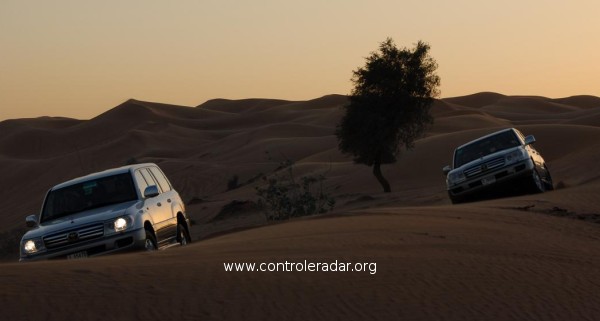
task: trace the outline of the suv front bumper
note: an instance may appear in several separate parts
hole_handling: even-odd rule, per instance
[[[56,249],[51,249],[31,255],[21,256],[19,261],[30,261],[52,259],[65,259],[69,255],[85,251],[87,257],[91,257],[123,251],[129,251],[144,248],[146,233],[143,227],[138,229],[124,232],[80,243],[70,246],[63,247]]]
[[[530,158],[522,161],[490,171],[474,177],[470,178],[465,181],[458,184],[454,185],[447,190],[451,198],[458,199],[485,192],[498,189],[502,187],[515,187],[514,182],[522,179],[531,176],[535,167],[534,163]]]

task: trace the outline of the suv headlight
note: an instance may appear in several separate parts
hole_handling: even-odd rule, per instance
[[[115,220],[113,224],[116,232],[120,232],[126,230],[128,225],[128,221],[125,218],[121,217]]]
[[[448,174],[447,180],[449,184],[458,184],[466,180],[466,178],[463,171],[456,171]]]
[[[108,235],[126,231],[126,230],[131,229],[133,225],[133,221],[131,217],[129,216],[121,216],[116,218],[105,223],[105,234]]]
[[[43,242],[41,238],[35,238],[33,239],[23,240],[21,244],[21,252],[28,255],[37,253],[45,250],[45,247]]]
[[[520,148],[518,148],[505,156],[505,162],[507,165],[512,164],[527,158],[529,157],[527,153],[524,149]]]

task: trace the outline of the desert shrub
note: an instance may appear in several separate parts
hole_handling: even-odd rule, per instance
[[[333,210],[335,203],[335,199],[325,191],[324,184],[326,178],[325,174],[304,176],[297,179],[294,175],[294,163],[290,160],[286,159],[280,163],[277,171],[269,177],[263,177],[267,185],[256,187],[257,194],[259,198],[257,204],[264,212],[267,218],[271,220],[280,220],[309,215],[324,213]]]

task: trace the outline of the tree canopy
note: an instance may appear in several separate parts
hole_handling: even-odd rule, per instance
[[[437,63],[429,54],[430,46],[420,40],[413,49],[397,48],[392,39],[388,38],[380,44],[378,51],[367,57],[365,66],[353,71],[352,81],[354,86],[345,109],[345,114],[336,129],[340,149],[343,153],[352,155],[355,163],[373,166],[373,172],[385,191],[391,192],[389,184],[381,173],[380,164],[396,163],[401,147],[410,149],[414,147],[415,140],[422,136],[426,128],[434,121],[429,111],[435,97],[439,95],[440,78],[436,75]]]

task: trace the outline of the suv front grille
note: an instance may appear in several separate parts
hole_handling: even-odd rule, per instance
[[[465,176],[468,178],[473,177],[491,170],[502,167],[502,165],[503,167],[505,162],[504,157],[499,157],[477,165],[469,168],[464,171]]]
[[[44,237],[43,240],[45,245],[47,249],[52,249],[77,243],[102,237],[104,234],[104,225],[101,223],[97,224],[75,229],[66,231]]]

